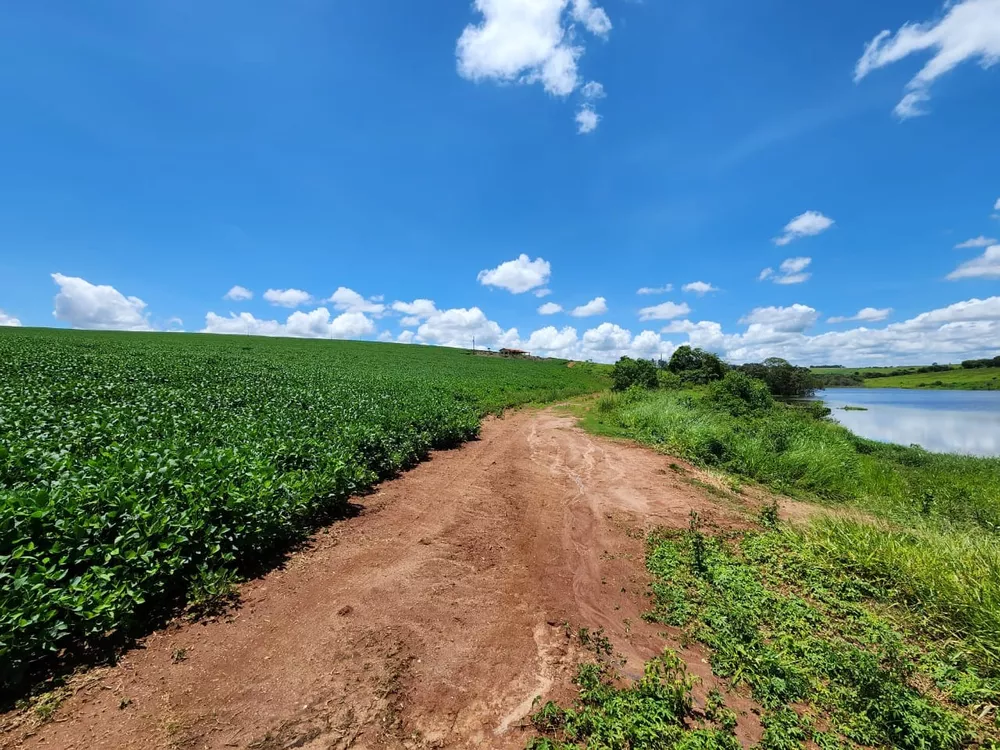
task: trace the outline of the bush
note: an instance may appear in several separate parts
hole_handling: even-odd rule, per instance
[[[624,391],[634,386],[649,389],[655,389],[658,385],[657,370],[651,361],[639,359],[633,359],[624,355],[614,366],[612,372],[612,390],[619,392]]]
[[[674,352],[668,365],[669,371],[679,376],[685,383],[706,384],[721,379],[726,372],[727,366],[718,356],[698,348],[693,348],[687,345],[683,345]]]
[[[767,384],[761,380],[752,377],[741,371],[729,371],[723,378],[710,386],[710,397],[711,401],[735,416],[757,413],[770,409],[774,403],[773,398]]]

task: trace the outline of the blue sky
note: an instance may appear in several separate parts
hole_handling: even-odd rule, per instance
[[[434,3],[222,0],[212,1],[48,0],[9,7],[0,28],[3,166],[0,172],[0,322],[90,328],[144,328],[400,340],[451,345],[519,345],[542,354],[611,360],[624,353],[655,357],[689,341],[741,361],[778,354],[802,363],[903,363],[976,357],[1000,349],[1000,64],[1000,0],[843,2],[608,0],[488,0]],[[236,284],[254,295],[248,299],[223,298]],[[543,316],[543,303],[563,308]]]

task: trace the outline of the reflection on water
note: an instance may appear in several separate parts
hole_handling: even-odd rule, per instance
[[[887,389],[845,388],[821,391],[817,394],[832,410],[832,417],[856,434],[867,438],[906,445],[917,444],[931,451],[990,456],[1000,456],[1000,391],[946,391]],[[844,411],[843,406],[865,407],[868,411]]]

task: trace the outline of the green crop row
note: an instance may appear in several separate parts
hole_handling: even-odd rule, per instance
[[[319,520],[344,510],[347,498],[425,457],[429,451],[477,437],[481,416],[520,403],[555,399],[599,389],[603,376],[591,366],[568,367],[560,361],[512,361],[429,347],[188,335],[99,333],[7,329],[0,336],[0,694],[19,690],[42,667],[70,654],[76,658],[142,631],[154,615],[211,592],[236,574],[263,566]]]

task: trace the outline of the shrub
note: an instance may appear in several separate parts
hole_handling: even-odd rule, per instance
[[[761,412],[770,409],[774,403],[773,398],[767,384],[740,371],[729,371],[721,380],[717,381],[710,386],[710,399],[717,405],[736,416]]]
[[[669,371],[677,375],[685,382],[700,384],[706,384],[722,378],[727,368],[724,362],[717,356],[701,349],[683,345],[674,352],[668,365]]]
[[[654,389],[658,386],[657,370],[651,361],[639,359],[633,359],[624,355],[614,366],[612,372],[612,387],[614,391],[622,392],[633,386],[649,389]]]

